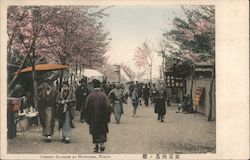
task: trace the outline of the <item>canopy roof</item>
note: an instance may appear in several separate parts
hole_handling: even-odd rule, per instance
[[[56,64],[40,64],[35,66],[35,71],[47,71],[56,70],[60,70],[69,68],[70,67],[66,65]],[[28,67],[23,69],[19,72],[19,73],[28,72],[31,72],[32,71],[32,67]],[[15,72],[15,74],[19,74],[18,73],[18,72]]]

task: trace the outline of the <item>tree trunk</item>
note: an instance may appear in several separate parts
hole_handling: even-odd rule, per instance
[[[9,84],[8,87],[8,91],[11,87],[12,89],[12,86],[17,78],[19,74],[19,73],[23,67],[26,61],[26,60],[32,51],[33,48],[35,44],[35,41],[43,27],[42,25],[36,34],[35,34],[30,46],[28,51],[27,54],[26,54],[24,59],[17,72],[17,73]]]
[[[34,103],[34,108],[36,108],[37,110],[38,102],[37,96],[38,98],[37,89],[37,83],[35,71],[35,51],[33,48],[32,54],[32,58],[30,58],[30,59],[32,66],[32,77],[33,87],[34,93],[33,97]]]
[[[19,73],[23,67],[26,61],[29,56],[30,52],[28,52],[25,57],[22,63],[19,67],[18,72],[17,70],[17,75],[16,73],[12,80],[9,84],[8,86],[8,90],[11,89],[15,81],[20,73]]]
[[[14,34],[13,33],[10,39],[8,44],[7,45],[7,54],[10,54],[11,50],[12,43],[14,38]]]
[[[34,98],[33,96],[34,102],[34,108],[38,109],[37,108],[38,104],[37,95],[38,97],[37,90],[37,82],[35,72],[34,68],[35,70],[34,64],[32,67],[32,78],[33,82],[34,94]]]
[[[81,77],[82,65],[80,60],[79,69],[80,73],[79,76]]]
[[[75,72],[76,77],[78,77],[78,72],[77,74],[78,70],[78,61],[76,61]]]
[[[59,71],[61,72],[60,76],[59,89],[59,93],[61,91],[63,80],[63,70]],[[65,60],[66,62],[65,57],[62,56],[60,59],[61,59],[61,64],[64,65],[66,64]]]
[[[193,94],[193,90],[194,76],[194,71],[195,69],[193,65],[192,67],[191,79],[191,83],[190,94],[191,101],[193,101],[193,95],[192,92]],[[195,106],[195,111],[194,109],[195,113],[197,110],[197,106]]]
[[[150,71],[150,82],[152,85],[152,60],[151,58]]]
[[[208,121],[212,121],[212,117],[213,105],[213,87],[215,76],[215,70],[213,66],[212,77],[211,75],[212,79],[210,83],[209,98],[209,103],[210,105],[209,110]]]

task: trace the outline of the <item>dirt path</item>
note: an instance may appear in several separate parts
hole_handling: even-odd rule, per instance
[[[105,153],[115,154],[122,153],[130,154],[157,153],[198,153],[215,152],[216,137],[215,122],[208,122],[204,116],[199,114],[189,114],[175,113],[176,108],[175,106],[167,107],[167,112],[164,124],[156,120],[156,116],[153,112],[154,110],[152,106],[149,107],[139,106],[138,111],[138,118],[132,118],[132,105],[124,105],[124,115],[122,115],[121,124],[117,125],[114,121],[114,117],[113,114],[109,126],[108,142],[106,144],[106,148]],[[76,128],[73,130],[72,143],[68,144],[61,143],[61,133],[56,129],[55,135],[53,137],[53,143],[46,143],[41,135],[41,128],[39,127],[32,128],[25,132],[25,134],[19,133],[15,139],[8,140],[8,153],[27,153],[38,154],[45,153],[92,154],[93,150],[92,138],[89,134],[88,125],[78,122],[79,114],[77,114],[76,121]]]

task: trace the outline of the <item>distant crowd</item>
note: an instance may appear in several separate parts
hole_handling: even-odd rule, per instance
[[[133,107],[132,111],[132,117],[137,117],[137,111],[138,105],[142,105],[143,101],[145,106],[154,105],[155,109],[153,110],[158,114],[157,118],[160,122],[164,122],[164,117],[166,113],[165,101],[167,98],[167,94],[162,83],[158,88],[155,84],[147,83],[131,82],[125,86],[121,83],[110,82],[94,80],[88,84],[86,79],[81,79],[75,89],[66,82],[65,81],[60,89],[57,84],[54,88],[54,82],[50,80],[45,80],[38,88],[38,105],[39,117],[42,128],[43,128],[42,135],[46,137],[46,142],[51,142],[54,131],[55,123],[56,119],[58,119],[59,125],[59,130],[62,130],[62,142],[70,143],[72,135],[71,129],[75,127],[74,123],[75,111],[80,112],[80,120],[82,123],[86,122],[89,126],[89,131],[93,138],[93,142],[95,145],[94,151],[97,152],[104,151],[105,147],[103,143],[107,141],[108,125],[110,119],[111,113],[113,113],[117,124],[120,124],[122,113],[123,115],[123,105],[130,102]],[[22,98],[24,95],[24,91],[19,84],[10,92],[10,97]],[[30,93],[25,102],[32,101],[32,97]],[[34,102],[29,102],[30,106]]]

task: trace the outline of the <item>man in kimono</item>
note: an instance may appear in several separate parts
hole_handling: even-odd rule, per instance
[[[41,89],[38,95],[38,107],[40,122],[43,129],[42,134],[42,135],[46,137],[46,141],[49,142],[51,142],[53,133],[54,133],[55,120],[56,112],[56,101],[57,93],[56,89],[53,88],[53,82],[49,80],[46,80],[39,88]]]
[[[102,91],[100,87],[100,81],[98,80],[94,80],[93,83],[93,90],[89,95],[87,98],[85,108],[85,121],[88,123],[89,127],[90,134],[91,134],[93,138],[93,142],[95,145],[94,152],[104,151],[105,149],[104,142],[108,141],[107,140],[108,126],[109,121],[110,123],[110,118],[111,110],[109,101],[107,95],[103,92]]]
[[[143,94],[144,102],[145,106],[148,106],[149,102],[149,98],[150,94],[149,96],[149,90],[150,90],[147,84],[145,84],[145,87],[143,89]]]
[[[62,89],[57,98],[58,110],[59,126],[59,130],[62,129],[62,137],[63,135],[62,141],[66,143],[70,143],[71,132],[71,128],[74,128],[73,120],[75,116],[75,102],[76,100],[74,92],[71,92],[68,84],[66,83],[64,83]]]
[[[129,88],[129,95],[131,98],[132,94],[133,90],[134,92],[134,82],[132,82],[129,86],[128,90]]]
[[[77,87],[76,92],[76,109],[78,112],[79,110],[81,114],[80,119],[80,120],[83,124],[84,120],[84,109],[83,109],[85,105],[86,99],[89,93],[89,91],[87,87],[87,81],[82,79],[80,81],[80,85],[81,86]]]
[[[157,90],[155,84],[153,84],[153,85],[150,89],[150,98],[151,104],[155,103],[154,100],[155,102],[155,98]]]
[[[113,112],[115,116],[116,123],[118,124],[120,123],[121,115],[123,112],[122,104],[123,100],[123,92],[124,90],[120,88],[120,83],[118,82],[117,81],[116,88],[112,89],[109,94],[109,98],[111,98],[113,103],[112,106],[113,104]]]
[[[101,83],[101,88],[106,95],[108,95],[109,91],[109,87],[108,86],[106,80],[103,80],[102,85]]]

